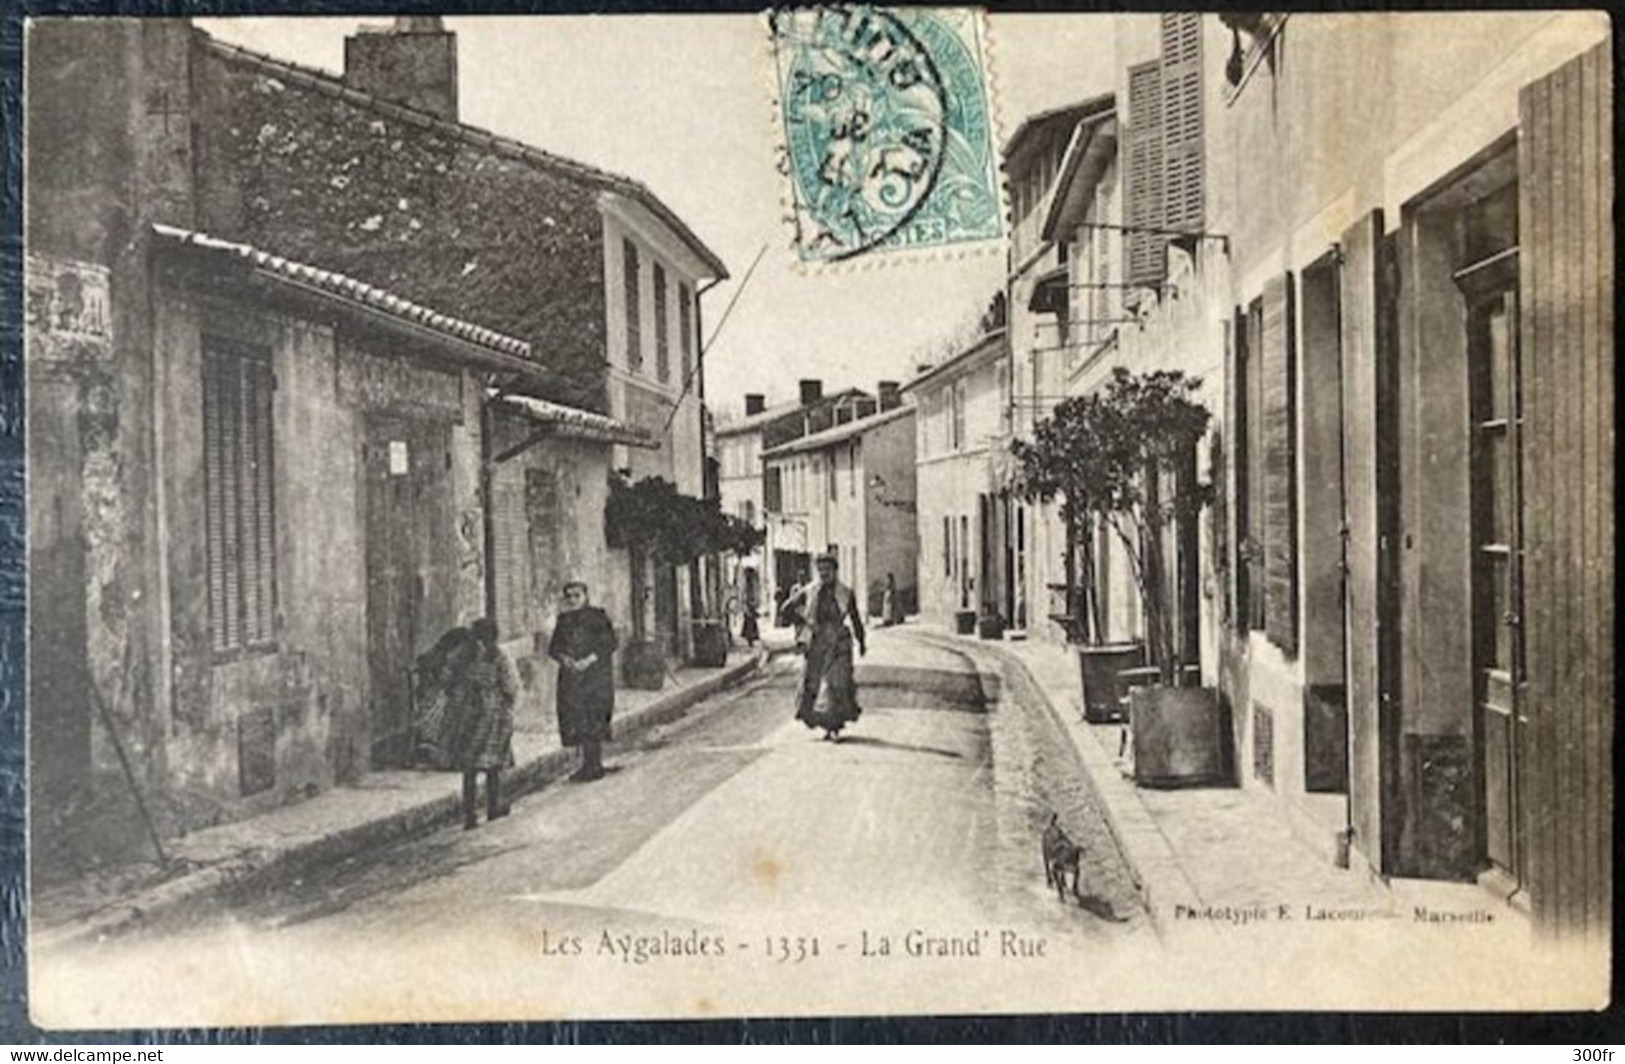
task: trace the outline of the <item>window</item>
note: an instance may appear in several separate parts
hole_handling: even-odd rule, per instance
[[[634,372],[641,371],[643,360],[641,342],[641,322],[639,256],[636,245],[629,239],[623,241],[623,288],[626,322],[627,367]]]
[[[953,572],[952,525],[950,516],[943,516],[943,547],[944,577],[951,577]]]
[[[659,383],[668,383],[670,378],[669,316],[668,311],[667,279],[664,267],[656,263],[653,268],[653,287],[655,326],[656,360],[656,375]]]
[[[838,497],[838,464],[839,452],[832,450],[828,456],[826,466],[827,495],[830,502],[836,501]]]
[[[952,450],[961,450],[965,444],[965,382],[963,378],[954,382],[951,394],[951,434],[950,445]]]
[[[849,497],[857,497],[857,485],[859,477],[859,446],[857,440],[849,444],[848,453],[849,483]]]
[[[679,295],[679,326],[680,370],[682,381],[686,384],[693,372],[694,352],[694,319],[693,292],[687,284],[680,284],[678,289]]]
[[[208,616],[211,648],[218,653],[269,646],[274,642],[277,589],[275,565],[275,515],[272,399],[274,386],[269,350],[205,335],[203,367],[204,522],[207,557]]]

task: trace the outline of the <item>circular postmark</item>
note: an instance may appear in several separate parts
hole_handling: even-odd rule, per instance
[[[848,258],[881,244],[906,225],[929,199],[943,166],[948,102],[944,82],[932,54],[896,15],[867,6],[831,6],[780,11],[774,14],[774,36],[780,48],[787,49],[782,99],[789,172],[794,187],[798,240],[805,252],[826,262]]]

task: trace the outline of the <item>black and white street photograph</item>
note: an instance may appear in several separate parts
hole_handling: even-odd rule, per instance
[[[1237,1011],[1584,1012],[1610,1004],[1615,732],[1614,42],[1607,13],[1591,10],[1019,13],[948,7],[790,6],[760,12],[163,16],[31,16],[22,24],[20,345],[8,347],[0,443],[6,492],[3,678],[21,763],[5,808],[26,841],[16,873],[29,1021],[59,1031],[420,1023]]]

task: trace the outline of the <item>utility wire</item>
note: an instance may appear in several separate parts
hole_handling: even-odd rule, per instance
[[[703,343],[696,357],[694,365],[685,379],[682,388],[661,432],[662,438],[668,433],[677,413],[693,382],[703,370],[704,359],[712,348],[768,248],[764,242],[731,298],[709,339]]]

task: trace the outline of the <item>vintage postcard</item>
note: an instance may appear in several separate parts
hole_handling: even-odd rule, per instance
[[[42,1029],[629,1018],[1213,1010],[1593,1010],[1609,1004],[1615,722],[1613,68],[1609,20],[1600,12],[1030,14],[852,5],[704,15],[333,18],[36,18],[26,25],[24,339],[26,472],[29,1011]]]

